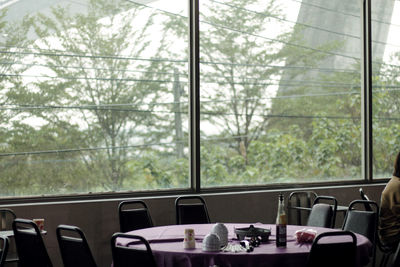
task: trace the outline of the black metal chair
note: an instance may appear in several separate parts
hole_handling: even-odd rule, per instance
[[[111,245],[113,264],[114,267],[155,267],[157,266],[149,244],[147,240],[141,236],[125,234],[126,233],[116,233],[112,235],[111,241]],[[133,239],[128,244],[128,246],[119,246],[116,242],[116,238],[124,238]]]
[[[12,231],[12,223],[16,217],[16,215],[13,210],[6,208],[1,208],[0,211],[0,230],[3,231]],[[9,243],[8,244],[8,249],[7,258],[5,259],[6,263],[17,262],[18,258],[15,245],[15,241],[13,236],[9,236],[8,239]]]
[[[374,263],[373,267],[375,265],[376,257],[376,248],[377,246],[382,253],[381,261],[379,266],[381,267],[385,267],[387,264],[391,255],[395,253],[397,248],[396,246],[386,246],[381,243],[379,237],[378,239],[377,234],[375,238],[374,249]],[[369,197],[365,194],[362,188],[359,189],[361,199],[365,201],[370,201]],[[371,206],[368,202],[364,202],[364,207],[366,211],[374,211],[373,203]],[[378,219],[377,219],[379,222],[379,214],[380,210],[378,206]]]
[[[18,267],[51,267],[53,266],[42,238],[41,233],[36,224],[32,220],[22,219],[17,218],[13,222],[12,226],[13,228],[17,251],[19,258]]]
[[[204,199],[200,196],[182,196],[175,199],[176,215],[176,224],[203,224],[210,223],[210,220],[206,203]]]
[[[86,238],[83,232],[79,227],[66,225],[59,225],[56,230],[56,234],[61,254],[64,267],[96,267],[97,265],[92,254]]]
[[[307,267],[322,267],[320,266],[329,267],[352,267],[356,266],[357,244],[357,240],[355,234],[349,231],[336,231],[332,232],[327,232],[319,234],[315,239],[312,245],[308,259]],[[328,242],[318,242],[322,239],[328,237],[339,236],[347,237],[345,242],[336,243]]]
[[[376,245],[378,221],[379,207],[377,203],[373,201],[363,200],[353,200],[350,204],[343,223],[342,230],[351,231],[362,235],[368,238],[373,245],[372,257],[373,259],[373,266],[375,266]],[[357,209],[358,206],[362,206],[362,209]],[[366,210],[367,206],[370,210]]]
[[[6,259],[8,253],[9,245],[9,239],[5,236],[0,236],[1,245],[0,248],[0,267],[3,267],[5,265]]]
[[[329,196],[318,196],[314,201],[307,223],[307,226],[324,227],[329,228],[333,228],[335,224],[335,220],[337,208],[337,202],[336,198]],[[327,202],[332,202],[330,203],[319,203],[322,201]]]
[[[123,201],[119,204],[118,208],[120,228],[120,232],[126,232],[146,228],[153,227],[153,223],[147,206],[144,201],[138,200],[131,200],[129,201]]]
[[[296,191],[290,193],[287,206],[288,212],[288,223],[294,225],[306,225],[307,221],[312,208],[312,205],[317,195],[314,191]]]

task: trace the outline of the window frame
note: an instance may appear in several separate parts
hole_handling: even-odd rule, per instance
[[[170,189],[141,191],[90,193],[60,195],[56,195],[9,197],[1,197],[0,203],[14,204],[30,202],[34,203],[43,202],[58,202],[79,200],[88,201],[97,201],[103,199],[127,198],[149,196],[164,196],[182,194],[217,193],[225,193],[230,192],[270,190],[308,188],[326,186],[339,186],[363,184],[369,184],[386,182],[388,179],[373,180],[373,173],[372,151],[373,141],[372,116],[372,83],[371,18],[371,0],[362,0],[362,5],[360,17],[361,21],[362,54],[361,55],[361,106],[362,150],[362,171],[360,179],[349,181],[317,182],[309,183],[283,184],[248,185],[244,186],[224,186],[201,188],[200,155],[200,61],[199,0],[188,0],[189,10],[188,18],[189,22],[189,87],[189,179],[190,183],[188,188],[180,189]]]

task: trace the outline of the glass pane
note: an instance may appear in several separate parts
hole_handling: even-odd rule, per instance
[[[360,91],[360,7],[358,1],[322,0],[206,0],[200,2],[201,114],[201,154],[202,186],[208,187],[228,185],[308,182],[357,179],[361,178]]]
[[[392,0],[383,0],[381,1],[373,0],[371,16],[372,20],[372,52],[373,68],[372,79],[373,87],[372,89],[373,95],[373,172],[374,178],[387,178],[392,176],[395,157],[399,150],[398,144],[400,143],[400,126],[398,122],[400,119],[399,113],[400,107],[400,80],[399,76],[400,68],[400,38],[400,2]]]
[[[10,1],[1,5],[1,81],[0,162],[2,170],[0,176],[0,196],[13,196],[128,191],[189,187],[187,134],[188,130],[187,35],[187,6],[185,0],[176,0],[176,5],[167,5],[165,1],[132,1],[107,0],[61,1]]]

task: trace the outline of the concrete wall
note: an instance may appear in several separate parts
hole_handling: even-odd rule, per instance
[[[99,266],[110,266],[111,262],[110,239],[111,235],[119,230],[117,209],[118,203],[123,199],[113,199],[111,200],[100,200],[80,202],[64,202],[6,205],[2,206],[12,208],[20,218],[45,218],[45,227],[48,232],[44,239],[50,255],[55,266],[62,266],[55,231],[58,224],[67,224],[79,226],[85,233],[95,258]],[[252,223],[256,222],[273,223],[275,219],[279,192],[284,193],[286,199],[294,189],[275,191],[261,191],[232,193],[206,194],[202,195],[206,200],[212,222],[238,222]],[[385,184],[376,185],[359,185],[338,187],[312,188],[318,195],[328,195],[335,196],[338,200],[340,205],[348,205],[352,200],[360,198],[358,189],[362,187],[367,195],[373,200],[379,202],[380,194]],[[175,224],[175,216],[174,201],[177,196],[169,196],[165,197],[155,197],[141,198],[148,204],[155,226]],[[338,215],[337,220],[340,224],[343,217]],[[311,190],[306,188],[301,190]]]

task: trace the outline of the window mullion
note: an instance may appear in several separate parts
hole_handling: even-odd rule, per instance
[[[191,186],[192,190],[198,193],[200,190],[200,97],[199,58],[199,0],[189,0],[189,35],[190,56],[189,60],[190,100],[189,116],[190,120],[190,170]]]
[[[373,167],[372,148],[373,144],[372,133],[372,73],[371,28],[371,0],[361,0],[362,2],[361,18],[362,26],[362,64],[361,77],[362,85],[361,96],[361,106],[362,148],[362,177],[367,181],[372,181]]]

